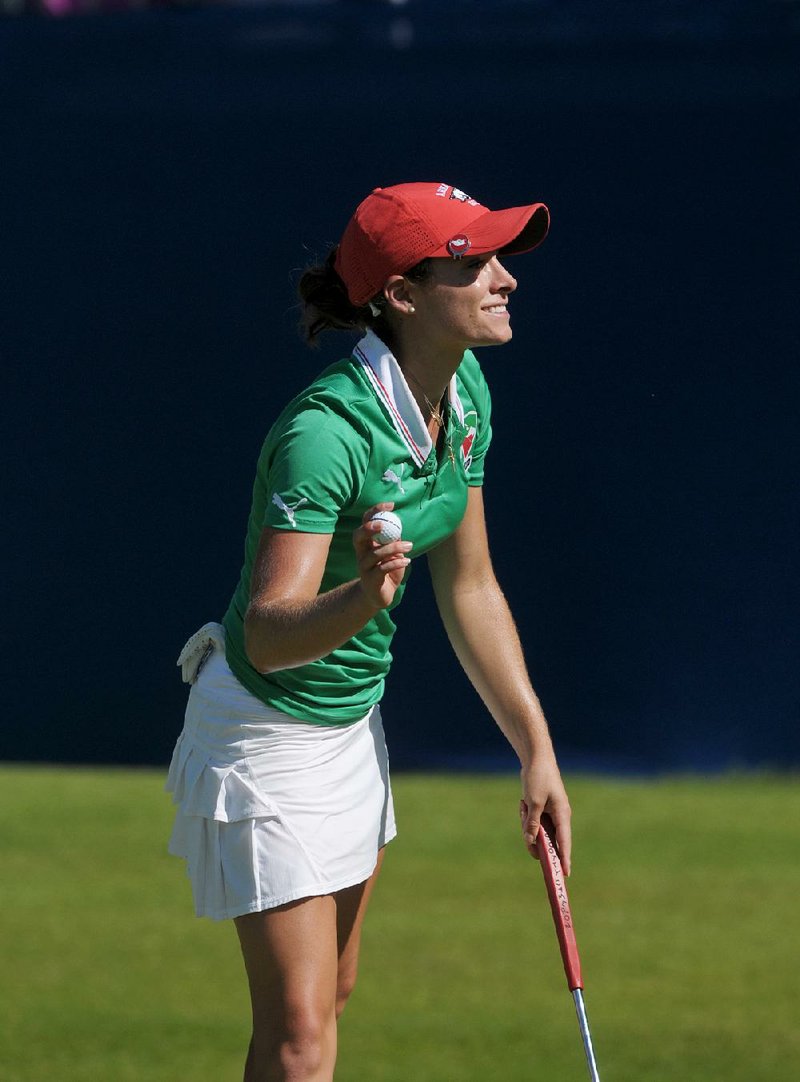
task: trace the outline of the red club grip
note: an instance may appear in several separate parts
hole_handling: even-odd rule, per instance
[[[537,838],[537,845],[540,864],[544,878],[560,948],[567,981],[570,991],[583,988],[578,950],[562,866],[556,849],[550,835],[555,833],[549,816],[543,815]]]

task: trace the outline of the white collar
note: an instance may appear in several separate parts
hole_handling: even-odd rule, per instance
[[[418,405],[407,383],[399,363],[389,349],[372,330],[368,330],[354,349],[354,356],[361,365],[371,384],[394,426],[406,443],[416,466],[422,466],[433,450],[433,444]],[[464,420],[463,408],[457,390],[455,373],[448,386],[448,400],[460,423]]]

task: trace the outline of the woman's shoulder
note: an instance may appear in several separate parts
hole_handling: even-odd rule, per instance
[[[334,430],[354,430],[367,434],[370,426],[364,422],[364,407],[371,397],[353,357],[346,357],[335,362],[320,372],[315,379],[288,402],[273,425],[269,435],[272,440],[279,439],[289,430],[321,426]]]
[[[482,369],[477,357],[472,351],[468,349],[464,353],[461,361],[457,370],[459,378],[466,382],[467,380],[485,382]]]
[[[360,372],[360,367],[352,355],[340,359],[322,370],[312,382],[296,396],[293,402],[301,406],[306,403],[323,403],[328,402],[342,408],[357,407],[371,396]]]
[[[471,350],[467,349],[457,370],[457,378],[460,385],[475,402],[488,403],[490,399],[489,389],[479,361]]]

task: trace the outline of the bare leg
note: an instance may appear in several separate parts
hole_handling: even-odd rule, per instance
[[[363,923],[369,901],[382,864],[385,850],[381,848],[375,869],[369,880],[336,893],[337,913],[338,967],[336,997],[336,1018],[339,1018],[355,985],[356,981]]]
[[[247,972],[253,1010],[253,1034],[244,1076],[245,1082],[332,1082],[336,1055],[335,1001],[338,964],[336,922],[336,905],[333,895],[303,899],[271,910],[239,917],[235,921]]]
[[[332,1082],[336,1056],[336,1023],[355,984],[362,927],[368,902],[384,856],[381,850],[375,870],[369,880],[331,895],[304,899],[270,910],[235,919],[248,977],[253,1011],[253,1033],[245,1067],[244,1082]]]

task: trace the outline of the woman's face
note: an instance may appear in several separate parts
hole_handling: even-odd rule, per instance
[[[508,304],[509,295],[517,288],[517,281],[503,266],[495,253],[457,260],[443,258],[431,260],[432,272],[428,278],[412,287],[414,307],[414,331],[435,342],[461,349],[505,343],[512,337]]]

